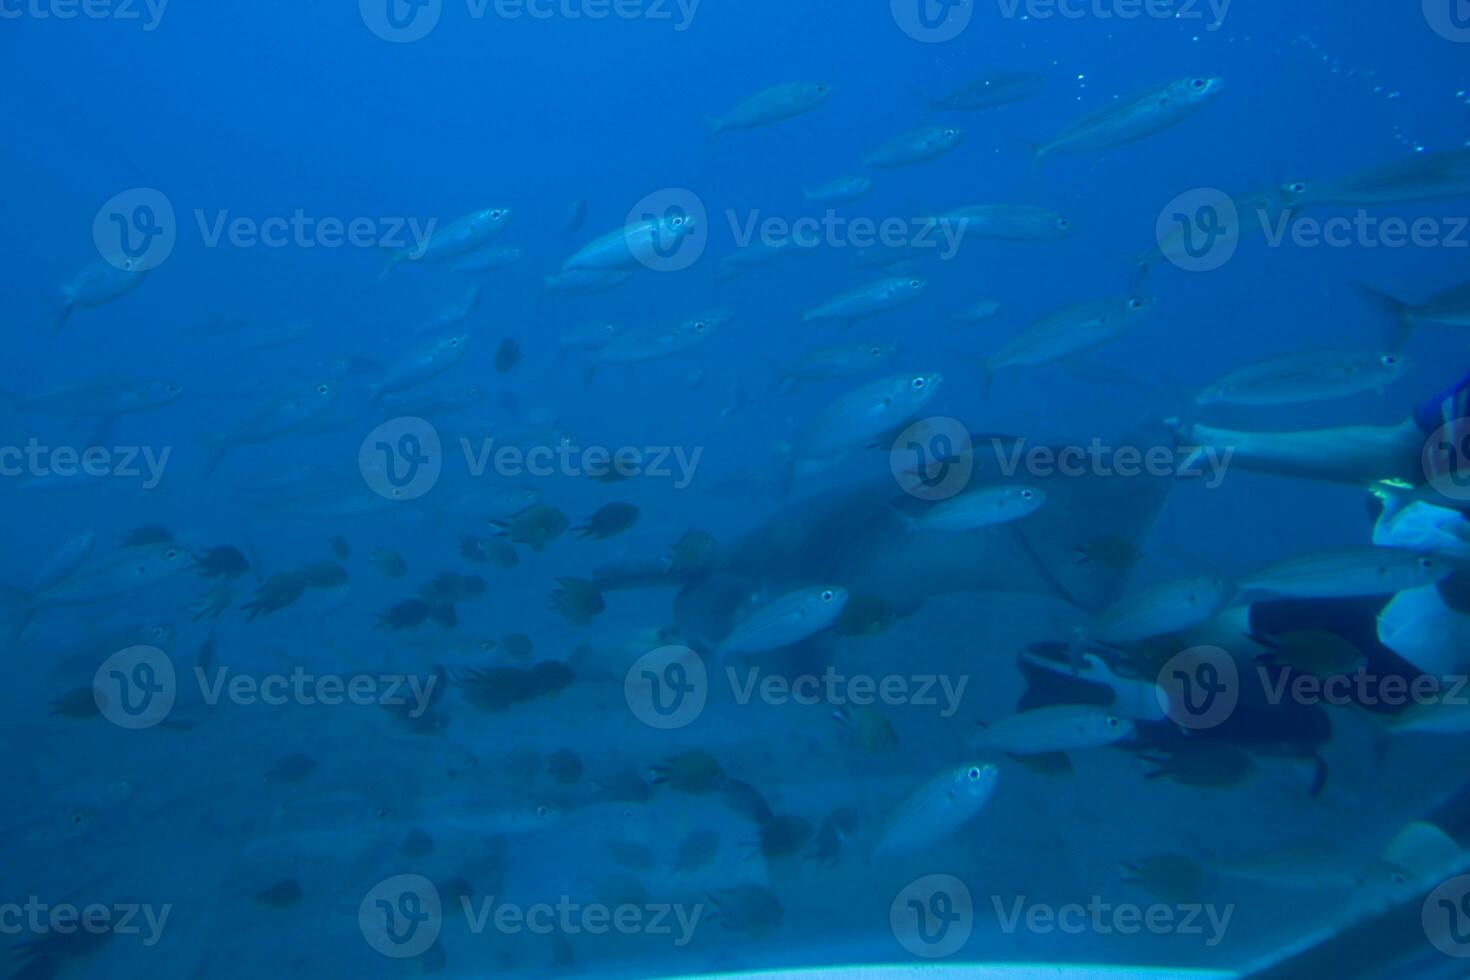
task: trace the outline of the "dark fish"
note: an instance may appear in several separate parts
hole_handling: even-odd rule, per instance
[[[644,803],[652,799],[653,793],[652,785],[633,769],[626,768],[595,781],[599,791],[599,799],[609,802]]]
[[[248,619],[252,621],[259,616],[272,614],[293,604],[303,595],[310,586],[308,580],[298,572],[275,574],[260,585],[251,601],[243,604],[241,608],[249,613]]]
[[[814,834],[814,828],[810,821],[798,816],[778,815],[760,823],[758,835],[758,846],[764,858],[772,860],[795,856],[807,846]]]
[[[351,547],[347,540],[341,535],[335,535],[331,542],[331,550],[334,557],[341,561],[347,560],[351,555]]]
[[[120,543],[121,547],[138,547],[171,543],[174,539],[172,532],[168,529],[159,525],[144,525],[132,530],[122,537]]]
[[[270,887],[254,895],[252,900],[261,905],[273,908],[286,908],[296,904],[303,897],[303,891],[299,883],[293,879],[283,879]]]
[[[691,832],[679,846],[674,861],[674,869],[676,873],[690,873],[706,866],[712,861],[718,849],[720,839],[718,832],[707,830]]]
[[[233,579],[241,576],[250,571],[250,563],[243,553],[230,545],[206,549],[204,553],[194,556],[194,568],[202,577]]]
[[[369,560],[378,567],[383,574],[393,579],[402,578],[407,572],[407,563],[403,556],[397,552],[385,549],[377,549],[369,556]]]
[[[459,670],[453,673],[453,678],[469,703],[481,710],[499,712],[534,699],[555,694],[569,686],[575,678],[574,672],[564,664],[556,661],[546,661],[529,669],[498,667]]]
[[[986,110],[1018,102],[1038,95],[1045,87],[1045,78],[1033,73],[999,73],[985,76],[947,95],[935,98],[924,94],[931,110],[970,112]]]
[[[773,818],[774,814],[764,797],[755,787],[745,781],[726,779],[723,789],[723,800],[732,811],[757,823],[761,823]]]
[[[422,599],[411,599],[400,603],[379,614],[378,628],[394,631],[417,628],[427,622],[435,608]]]
[[[718,762],[710,754],[700,751],[690,751],[670,758],[651,768],[654,785],[666,785],[673,790],[694,795],[702,795],[717,792],[724,788],[725,776]]]
[[[278,758],[266,773],[265,778],[266,782],[271,784],[294,783],[306,779],[318,766],[317,761],[310,756],[298,753]]]
[[[584,764],[578,755],[570,749],[562,749],[547,757],[547,768],[550,775],[555,782],[565,785],[572,785],[579,781],[584,771]]]
[[[594,537],[602,539],[616,535],[629,529],[639,520],[640,512],[636,506],[625,503],[612,503],[601,508],[591,516],[585,524],[574,529],[578,534],[579,538]]]
[[[399,852],[409,858],[424,858],[435,851],[435,844],[431,836],[421,828],[412,828],[399,846]]]
[[[583,579],[571,578],[558,578],[559,587],[552,595],[551,608],[559,613],[574,626],[582,627],[589,626],[594,617],[606,609],[606,605],[602,594],[592,582]]]
[[[511,338],[507,338],[502,341],[497,350],[494,361],[495,368],[498,373],[509,373],[519,362],[522,355],[521,349],[517,341]]]
[[[565,531],[569,523],[565,515],[554,507],[544,504],[534,504],[507,520],[491,521],[492,525],[498,528],[500,534],[517,543],[525,544],[535,551],[541,551],[545,545]]]

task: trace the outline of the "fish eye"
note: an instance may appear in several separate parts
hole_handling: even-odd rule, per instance
[[[821,599],[825,602],[832,601],[834,597],[834,591],[830,590],[824,590],[821,594]]]
[[[1106,727],[1111,730],[1115,730],[1119,727],[1120,723],[1118,719],[1114,717],[1108,717],[1106,720]]]
[[[1302,181],[1295,181],[1286,185],[1285,189],[1289,192],[1295,194],[1300,194],[1305,193],[1308,188],[1307,183]]]
[[[498,220],[503,216],[504,212],[499,209],[493,209],[489,215],[492,220]]]
[[[545,804],[537,805],[536,814],[539,818],[548,818],[552,813],[551,808]]]
[[[1429,571],[1434,570],[1435,566],[1434,560],[1428,556],[1423,556],[1418,559],[1418,565],[1422,570]]]
[[[1204,79],[1193,79],[1190,84],[1193,89],[1197,90],[1201,90],[1206,87],[1207,83]]]
[[[981,769],[976,766],[971,766],[966,773],[966,777],[969,781],[974,782],[978,781],[982,775]]]
[[[456,337],[450,340],[448,346],[453,347],[458,347],[461,343],[460,339]]]
[[[917,289],[921,287],[923,283],[919,280],[915,279],[914,280],[910,280],[909,284],[911,288]]]
[[[958,131],[952,128],[944,131],[945,138],[953,139],[958,135]]]
[[[1385,367],[1393,367],[1397,365],[1398,359],[1393,355],[1385,355],[1380,358],[1381,365]]]
[[[178,556],[178,550],[170,548],[164,552],[164,558],[168,561],[174,561]]]
[[[1143,300],[1135,298],[1136,299],[1129,299],[1128,306],[1130,310],[1138,310],[1143,308],[1144,304]]]
[[[315,389],[318,394],[325,395],[329,393],[330,387],[325,384],[319,384]]]
[[[927,385],[927,380],[923,377],[916,377],[911,380],[911,388],[915,390],[923,390]]]
[[[883,348],[874,346],[876,347],[870,348],[870,354],[874,356],[881,356],[883,352]]]
[[[1063,218],[1059,218],[1056,223],[1057,227],[1064,229],[1070,227],[1070,223],[1069,219]]]
[[[1025,489],[1020,492],[1021,499],[1029,500],[1034,497],[1034,492],[1029,489]]]
[[[696,321],[693,326],[696,332],[704,332],[708,325],[703,321]]]

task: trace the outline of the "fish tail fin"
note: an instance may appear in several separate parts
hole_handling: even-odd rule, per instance
[[[1416,326],[1410,314],[1410,305],[1385,292],[1361,283],[1354,283],[1354,290],[1372,306],[1389,317],[1391,324],[1385,339],[1395,350],[1407,340]]]
[[[75,305],[69,301],[64,303],[53,323],[53,329],[58,330],[62,329],[68,321],[75,309]]]

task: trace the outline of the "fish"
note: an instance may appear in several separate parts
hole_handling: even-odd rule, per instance
[[[1354,674],[1368,663],[1365,654],[1353,642],[1329,630],[1299,630],[1270,635],[1250,634],[1250,639],[1265,648],[1266,652],[1257,656],[1257,662],[1289,668],[1294,671],[1314,677],[1325,682],[1334,677]]]
[[[947,95],[935,97],[919,93],[928,103],[932,111],[978,112],[1000,107],[1033,98],[1044,90],[1046,83],[1042,76],[1032,73],[999,73],[983,76]]]
[[[559,587],[552,595],[552,609],[562,615],[568,622],[577,627],[587,627],[596,616],[605,610],[606,605],[602,594],[592,582],[583,579],[562,577],[557,580]]]
[[[687,351],[708,340],[729,323],[734,314],[729,309],[712,309],[671,325],[653,324],[629,329],[590,353],[588,357],[589,379],[599,366],[611,364],[637,364],[659,359]]]
[[[96,535],[89,531],[76,535],[67,541],[40,567],[32,578],[28,590],[32,594],[42,592],[57,585],[76,572],[87,560],[95,547]]]
[[[404,391],[421,385],[445,372],[458,362],[468,347],[469,335],[460,333],[434,339],[406,354],[389,367],[383,376],[369,387],[369,394],[376,403],[386,395]]]
[[[941,772],[915,789],[888,815],[885,827],[873,850],[874,859],[911,854],[939,844],[961,829],[982,811],[993,796],[1000,772],[994,764],[973,761]]]
[[[627,283],[633,275],[633,269],[606,269],[587,268],[561,272],[543,277],[543,289],[546,293],[580,296],[596,294],[613,290]]]
[[[1464,703],[1464,699],[1443,698],[1417,702],[1390,718],[1387,727],[1393,735],[1414,734],[1425,734],[1462,736],[1470,733],[1470,704]]]
[[[407,391],[385,394],[378,402],[386,410],[391,411],[400,416],[427,418],[453,414],[465,411],[482,403],[487,395],[486,389],[479,385],[472,384],[427,391]]]
[[[1337,892],[1399,884],[1408,880],[1407,872],[1387,861],[1352,850],[1336,848],[1316,839],[1306,839],[1287,843],[1263,852],[1206,863],[1208,869],[1223,877],[1293,890]]]
[[[875,342],[832,345],[810,351],[788,365],[775,365],[776,379],[773,390],[788,392],[795,390],[801,383],[843,379],[875,369],[887,363],[897,352],[896,346]]]
[[[241,446],[262,444],[293,433],[321,420],[334,406],[341,391],[340,383],[328,379],[294,386],[266,402],[227,431],[209,440],[205,472],[212,472],[230,451]]]
[[[803,323],[821,320],[838,320],[848,327],[859,319],[898,309],[915,301],[922,295],[927,285],[924,280],[914,277],[890,277],[871,282],[842,293],[804,312],[801,319]]]
[[[751,96],[724,115],[710,120],[714,139],[729,131],[754,129],[795,118],[819,108],[832,95],[833,87],[826,83],[807,83],[783,84],[766,89]]]
[[[374,565],[387,577],[391,579],[401,579],[407,574],[408,566],[406,559],[398,552],[390,549],[379,548],[373,550],[370,554],[368,560]]]
[[[432,317],[416,326],[412,332],[419,336],[439,334],[464,322],[479,306],[481,294],[480,286],[473,286],[456,302],[442,309]]]
[[[899,746],[899,738],[891,723],[879,709],[871,705],[840,705],[833,713],[834,718],[854,741],[870,754],[884,754],[896,751]]]
[[[18,636],[40,612],[56,609],[90,607],[133,595],[172,579],[188,569],[187,552],[175,543],[137,548],[119,549],[97,559],[89,560],[69,575],[34,593],[20,595],[21,619],[15,631]]]
[[[639,507],[626,503],[612,503],[601,508],[590,517],[585,524],[573,528],[579,538],[595,537],[600,540],[620,534],[634,526],[640,517]]]
[[[535,551],[541,551],[544,547],[567,529],[569,522],[563,513],[550,505],[539,503],[526,508],[510,518],[491,522],[502,534],[514,542],[527,545]]]
[[[676,209],[662,216],[641,219],[609,232],[592,241],[564,261],[561,271],[563,275],[580,272],[607,273],[635,270],[639,267],[653,265],[661,254],[666,254],[683,239],[697,231],[698,218]]]
[[[522,247],[501,245],[483,249],[473,253],[451,266],[451,273],[465,275],[478,275],[501,270],[525,260],[527,253]]]
[[[696,750],[679,754],[651,767],[653,785],[666,786],[673,791],[694,795],[702,795],[720,792],[726,787],[726,776],[718,761],[707,752]]]
[[[1133,721],[1093,706],[1085,705],[1055,705],[1025,711],[988,726],[966,741],[967,747],[973,751],[1034,755],[1069,752],[1108,746],[1135,736],[1136,729]]]
[[[1370,546],[1329,551],[1286,558],[1238,579],[1240,594],[1301,598],[1341,598],[1391,595],[1436,583],[1455,570],[1451,562],[1430,553],[1404,548]]]
[[[504,338],[495,353],[494,366],[498,373],[507,373],[519,363],[522,353],[519,342],[513,338]]]
[[[1426,325],[1438,325],[1460,327],[1470,326],[1470,280],[1447,289],[1418,304],[1408,303],[1367,286],[1357,285],[1358,293],[1390,317],[1394,328],[1389,337],[1391,343],[1402,344],[1416,328]]]
[[[382,280],[402,262],[439,261],[460,257],[483,247],[502,232],[512,216],[510,208],[494,207],[473,212],[432,233],[427,240],[393,251],[388,263],[377,277]]]
[[[109,261],[97,261],[87,266],[61,288],[61,308],[54,323],[55,328],[60,329],[65,325],[76,310],[100,307],[123,297],[140,287],[150,272],[144,258],[123,258],[116,263]]]
[[[594,351],[609,343],[623,331],[623,326],[617,323],[608,321],[591,321],[563,330],[558,339],[558,346],[563,360],[568,353]]]
[[[784,909],[776,895],[765,887],[747,884],[725,889],[719,889],[709,893],[708,898],[715,908],[712,914],[728,930],[755,938],[762,937],[775,930],[784,919]]]
[[[1225,82],[1219,77],[1197,76],[1172,82],[1160,88],[1129,99],[1112,103],[1070,125],[1050,141],[1030,146],[1034,161],[1059,153],[1082,153],[1115,147],[1150,136],[1182,122],[1220,94]]]
[[[1197,405],[1224,404],[1254,406],[1275,406],[1328,400],[1379,391],[1403,378],[1413,367],[1412,360],[1403,354],[1320,351],[1281,356],[1232,371],[1204,388],[1194,397]]]
[[[939,126],[926,128],[904,134],[866,153],[863,158],[863,164],[876,168],[892,169],[932,161],[949,153],[963,143],[966,133],[956,126]]]
[[[871,192],[873,185],[872,179],[864,175],[848,175],[831,180],[812,189],[803,189],[803,197],[805,201],[827,204],[848,204],[861,199]]]
[[[1052,241],[1067,237],[1075,231],[1075,224],[1069,217],[1042,207],[1027,205],[973,205],[952,210],[927,219],[926,223],[929,228],[943,226],[948,234],[951,229],[958,238],[978,238],[1025,242]]]
[[[1017,520],[1028,516],[1044,506],[1046,498],[1045,492],[1035,487],[1023,486],[998,486],[966,492],[933,504],[908,519],[915,530],[930,531],[967,531]]]
[[[737,624],[717,646],[717,655],[725,657],[743,654],[764,653],[792,646],[832,626],[841,614],[848,598],[847,590],[833,585],[816,585],[788,593],[757,608]]]
[[[898,430],[930,401],[942,385],[943,376],[937,373],[890,376],[867,384],[834,401],[810,423],[796,441],[789,454],[787,482],[804,473],[817,472],[834,464],[849,452],[866,446],[885,433]]]
[[[1235,588],[1225,580],[1214,576],[1202,576],[1165,582],[1144,590],[1108,609],[1093,628],[1091,635],[1100,642],[1116,646],[1123,646],[1151,637],[1177,633],[1211,620],[1222,610],[1235,594]]]
[[[1091,351],[1118,338],[1136,325],[1137,321],[1153,307],[1156,301],[1151,298],[1133,296],[1128,298],[1084,302],[1066,307],[1043,317],[982,362],[982,386],[987,390],[995,373],[1006,368],[1044,366]]]
[[[0,394],[16,411],[27,414],[38,414],[56,417],[109,419],[165,407],[178,401],[186,392],[183,386],[172,381],[147,381],[100,379],[24,396],[5,393]]]
[[[1470,148],[1417,154],[1394,162],[1365,169],[1335,180],[1318,182],[1298,179],[1287,182],[1279,188],[1279,202],[1293,211],[1320,206],[1357,207],[1417,202],[1429,202],[1470,197]]]
[[[722,258],[716,273],[716,282],[728,282],[753,269],[767,265],[784,256],[796,254],[804,248],[793,238],[788,237],[769,241],[758,240],[738,248]]]

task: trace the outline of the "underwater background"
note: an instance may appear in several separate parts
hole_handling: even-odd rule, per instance
[[[1371,205],[1373,215],[1432,222],[1436,243],[1390,246],[1359,224],[1341,245],[1242,241],[1205,270],[1156,258],[1174,206],[1271,191],[1299,180],[1323,181],[1470,146],[1470,14],[1461,3],[1127,4],[662,2],[222,4],[0,0],[4,263],[0,427],[4,456],[5,736],[0,924],[15,976],[659,976],[872,963],[1073,963],[1235,971],[1372,900],[1374,854],[1460,787],[1470,743],[1389,739],[1364,710],[1330,709],[1330,734],[1256,744],[1177,779],[1141,744],[1031,755],[978,748],[976,726],[1012,716],[1031,682],[1016,660],[1031,644],[1069,645],[1101,610],[1148,586],[1195,575],[1231,579],[1279,558],[1371,543],[1364,486],[1229,470],[1219,479],[1051,476],[1030,544],[998,525],[946,534],[916,527],[906,426],[923,420],[917,466],[957,440],[1177,448],[1164,419],[1264,431],[1393,425],[1465,375],[1470,345],[1453,325],[1396,336],[1357,284],[1416,302],[1464,279],[1469,164],[1452,189]],[[1198,407],[1192,394],[1239,366],[1298,351],[1382,351],[1397,340],[1403,375],[1334,400]],[[1029,147],[1124,99],[1193,77],[1224,80],[1208,105],[1141,138],[1034,159]],[[873,258],[851,222],[897,219],[909,235],[951,208],[1030,205],[1067,218],[1067,233],[1040,240],[1000,233]],[[1147,297],[1140,323],[1080,353],[982,365],[1031,324],[1072,303]],[[820,246],[731,273],[753,223],[829,217]],[[629,261],[587,258],[586,246],[648,219],[698,213],[697,228]],[[869,423],[844,396],[879,378],[943,377],[917,410]],[[811,110],[718,131],[711,121],[788,82],[828,86]],[[893,346],[881,370],[781,381],[808,351],[836,344]],[[1040,75],[1038,91],[985,111],[949,111],[930,102],[1003,72]],[[880,277],[924,283],[913,302],[804,320],[805,312]],[[889,140],[935,127],[964,131],[957,147],[896,168],[863,162]],[[1231,879],[1223,868],[1297,840],[1332,850],[1337,862]],[[484,208],[504,229],[443,257],[399,255]],[[995,792],[953,825],[937,774],[983,768]],[[622,270],[615,287],[576,296],[547,285],[578,262]],[[805,629],[810,607],[772,609],[803,589],[839,590],[842,618]],[[635,450],[638,473],[589,479],[586,448]],[[827,204],[803,193],[849,173],[873,178],[870,193]],[[854,676],[903,687],[872,710],[849,710]],[[52,910],[99,907],[106,929],[58,930]],[[699,708],[665,714],[658,683],[699,686]],[[803,700],[780,686],[836,669],[844,681]],[[97,473],[67,474],[59,450],[103,450]],[[1118,905],[1168,917],[1170,925],[1120,928]],[[523,250],[486,272],[455,266],[501,246]],[[362,224],[362,242],[335,245],[322,223]],[[752,614],[780,640],[728,638]],[[543,448],[544,473],[492,453]],[[172,386],[156,405],[130,402],[132,384]],[[145,275],[117,267],[119,244],[140,246]],[[168,695],[136,716],[128,684]],[[849,488],[898,503],[844,509]],[[984,299],[998,311],[971,323],[959,312]]]

